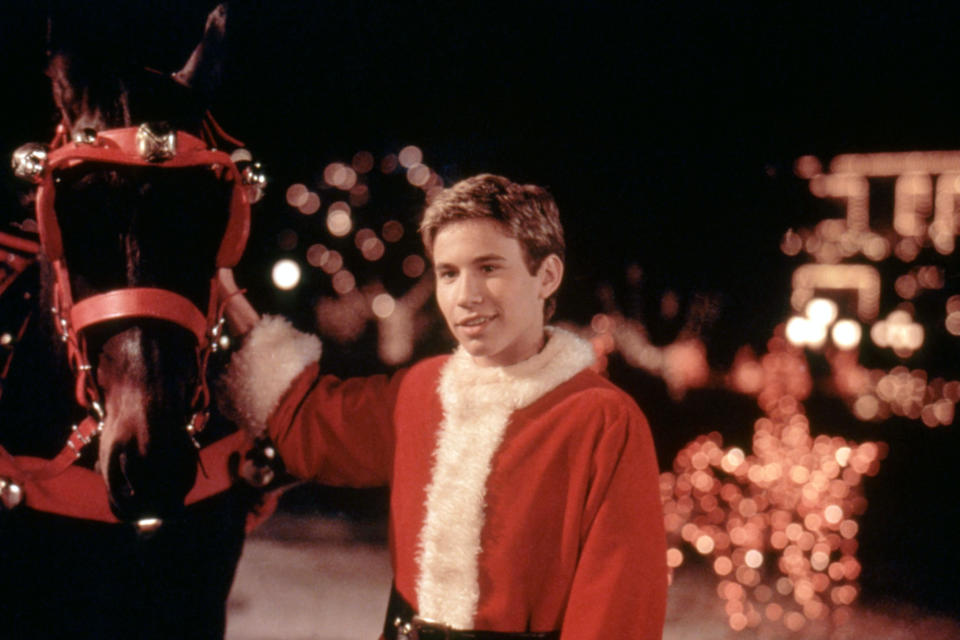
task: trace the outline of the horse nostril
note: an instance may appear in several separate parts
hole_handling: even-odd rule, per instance
[[[129,459],[127,453],[123,451],[115,450],[112,461],[109,466],[109,478],[111,491],[120,498],[131,499],[135,494],[135,490],[129,476],[128,471]]]
[[[182,511],[184,500],[196,477],[196,454],[186,437],[175,446],[162,435],[151,443],[156,449],[151,448],[144,456],[135,441],[115,445],[107,460],[107,482],[113,510],[120,520],[135,521],[147,518],[170,518]]]

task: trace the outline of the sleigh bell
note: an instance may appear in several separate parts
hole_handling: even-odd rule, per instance
[[[261,439],[256,442],[254,446],[246,455],[240,465],[239,474],[247,483],[254,487],[261,488],[266,486],[273,481],[281,464],[274,446],[269,440]]]
[[[18,484],[8,479],[0,478],[0,504],[4,509],[9,510],[13,509],[19,505],[23,499],[23,490]]]
[[[13,153],[11,163],[14,173],[19,178],[31,182],[39,182],[45,169],[49,151],[48,145],[38,143],[27,143],[17,148]]]
[[[177,153],[177,133],[168,123],[162,122],[147,123],[141,124],[136,133],[137,152],[143,159],[149,162],[161,162],[172,159]]]
[[[268,180],[265,172],[259,162],[253,162],[243,168],[241,175],[243,184],[247,186],[251,202],[256,203],[263,197]]]

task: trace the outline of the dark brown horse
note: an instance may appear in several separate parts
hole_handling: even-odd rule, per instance
[[[0,401],[0,445],[18,460],[59,459],[75,450],[70,469],[89,469],[82,482],[101,476],[89,491],[54,476],[69,494],[49,496],[55,485],[0,479],[0,638],[84,637],[109,638],[223,637],[225,604],[244,537],[245,523],[260,494],[239,483],[185,507],[203,479],[227,473],[218,467],[236,466],[238,453],[216,456],[197,451],[233,429],[217,412],[208,391],[222,361],[216,275],[240,258],[249,223],[249,205],[258,179],[215,147],[235,145],[206,114],[206,103],[217,81],[226,34],[226,7],[218,6],[209,14],[201,41],[181,70],[168,74],[88,55],[53,17],[47,68],[60,121],[53,149],[30,155],[38,187],[37,212],[42,249],[37,267],[26,269],[0,301],[0,319],[18,336],[12,358],[7,358]],[[43,508],[47,497],[67,510]]]

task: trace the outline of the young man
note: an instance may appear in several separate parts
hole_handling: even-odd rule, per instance
[[[434,266],[438,306],[459,346],[453,355],[430,358],[393,375],[342,380],[320,373],[320,341],[296,331],[283,319],[266,317],[256,325],[232,360],[227,382],[234,403],[248,428],[273,440],[291,474],[327,484],[354,486],[391,486],[390,541],[395,587],[384,632],[385,638],[558,639],[661,638],[666,600],[665,536],[658,487],[658,469],[648,424],[631,397],[589,369],[594,357],[591,345],[568,332],[546,326],[563,273],[564,241],[555,202],[544,189],[482,174],[443,191],[426,209],[420,231]]]

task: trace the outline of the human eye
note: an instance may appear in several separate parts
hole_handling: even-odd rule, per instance
[[[436,273],[437,277],[441,280],[448,281],[454,279],[456,275],[456,271],[454,269],[446,268],[437,268]]]

